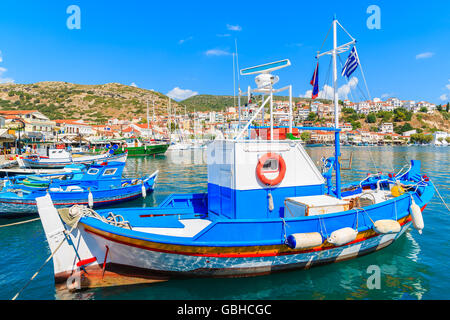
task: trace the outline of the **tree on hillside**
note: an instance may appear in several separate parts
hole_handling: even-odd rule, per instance
[[[356,114],[356,111],[354,109],[350,108],[343,108],[342,111],[344,114]]]
[[[355,113],[351,113],[349,116],[345,117],[344,118],[346,122],[349,122],[356,121],[360,118],[359,117],[356,113],[355,111]]]
[[[361,128],[361,123],[358,121],[352,121],[351,123],[353,131],[354,130],[355,130],[359,128]]]
[[[376,115],[373,113],[369,113],[366,118],[366,122],[369,123],[376,123]]]
[[[305,132],[302,132],[301,136],[300,136],[302,140],[306,142],[310,141],[311,137],[311,133],[307,131],[303,131]]]
[[[402,133],[415,129],[411,126],[412,125],[408,122],[401,126],[395,127],[394,128],[394,132],[398,134],[404,134]]]
[[[309,121],[315,121],[317,116],[317,114],[313,112],[310,112],[306,120]]]
[[[426,135],[422,133],[418,133],[416,134],[412,134],[410,137],[411,142],[414,143],[419,143],[423,144],[424,143],[428,143],[432,141],[433,137],[432,135]]]
[[[396,108],[394,111],[394,121],[396,122],[407,121],[411,121],[412,116],[412,112],[409,111],[404,108]]]
[[[421,107],[419,111],[425,113],[429,112],[427,111],[429,110],[425,107]]]
[[[393,115],[393,112],[389,111],[380,111],[376,114],[377,118],[381,118],[383,122],[389,122],[391,119]]]

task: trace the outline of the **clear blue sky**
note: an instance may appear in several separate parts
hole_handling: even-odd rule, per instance
[[[334,1],[169,1],[64,1],[30,1],[2,0],[0,6],[0,82],[30,83],[41,81],[64,81],[83,84],[98,84],[117,82],[129,85],[133,83],[142,88],[157,90],[165,94],[178,86],[178,93],[196,92],[200,94],[233,94],[233,61],[234,41],[238,40],[239,64],[241,68],[286,58],[291,60],[292,66],[278,72],[282,84],[292,84],[295,96],[303,95],[312,88],[309,84],[315,64],[314,56],[324,40],[334,14],[343,25],[358,41],[358,50],[372,97],[396,96],[401,99],[424,100],[436,103],[448,102],[450,94],[450,1],[444,1]],[[81,30],[69,30],[66,25],[68,6],[75,4],[81,8]],[[369,30],[366,23],[370,15],[365,11],[373,3],[381,8],[381,30]],[[321,86],[329,65],[328,60],[321,59]],[[241,78],[241,87],[246,88],[248,84],[255,85],[252,77]],[[347,53],[341,58],[345,61]]]

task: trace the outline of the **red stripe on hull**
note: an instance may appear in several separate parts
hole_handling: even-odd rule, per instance
[[[292,251],[271,253],[203,253],[181,252],[148,247],[122,241],[98,233],[92,230],[85,229],[85,231],[92,234],[113,242],[142,249],[145,250],[158,252],[172,254],[195,256],[207,257],[226,258],[250,258],[263,257],[278,256],[298,254],[314,252],[323,251],[333,249],[337,247],[333,246],[327,247],[322,247],[318,249],[313,249]],[[379,234],[375,234],[368,237],[364,237],[356,240],[352,242],[345,244],[344,246],[350,245],[364,241],[370,239],[374,237],[379,236]],[[402,226],[410,221],[411,221],[411,216],[400,225]]]

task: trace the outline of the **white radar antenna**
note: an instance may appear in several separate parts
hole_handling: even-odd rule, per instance
[[[246,125],[242,129],[237,136],[236,139],[240,139],[244,133],[264,108],[267,103],[270,102],[270,139],[273,140],[273,129],[274,115],[286,116],[287,114],[289,121],[289,132],[292,133],[292,84],[278,89],[274,89],[273,86],[279,81],[279,77],[270,73],[272,72],[292,65],[288,59],[278,61],[269,63],[243,69],[240,70],[240,74],[244,76],[256,74],[255,80],[257,88],[252,89],[249,85],[246,93],[239,90],[239,102],[241,96],[248,96],[248,100],[249,102],[253,92],[254,93],[262,94],[264,102],[248,121]],[[281,112],[273,113],[273,94],[281,92],[286,90],[289,90],[289,112]],[[264,99],[264,95],[269,95],[265,101]],[[239,119],[241,115],[241,110],[239,110]],[[262,124],[264,124],[264,116],[262,119]],[[241,124],[239,122],[239,129]]]

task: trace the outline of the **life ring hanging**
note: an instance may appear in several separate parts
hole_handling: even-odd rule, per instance
[[[258,161],[258,163],[256,167],[256,173],[258,178],[262,183],[266,185],[273,186],[278,185],[284,178],[286,171],[286,164],[284,160],[280,154],[272,153],[265,153]],[[271,160],[272,159],[277,160],[278,162],[278,174],[274,179],[270,179],[266,177],[263,173],[263,167],[267,160]]]
[[[127,148],[128,146],[125,142],[122,146],[123,148]]]

